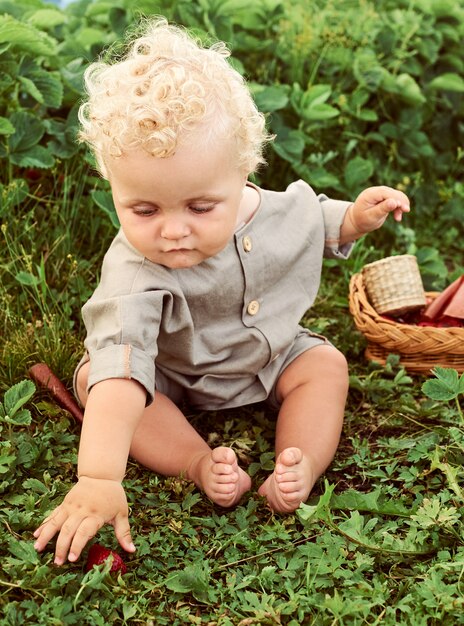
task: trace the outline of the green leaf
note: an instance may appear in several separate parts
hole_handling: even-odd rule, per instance
[[[289,101],[288,90],[287,86],[276,85],[274,86],[266,87],[254,90],[254,98],[258,109],[264,112],[272,112],[286,107]]]
[[[459,395],[461,382],[457,371],[451,368],[436,367],[431,371],[437,377],[423,383],[422,388],[423,393],[433,400],[438,401],[449,401],[455,398]]]
[[[15,278],[20,284],[28,286],[36,286],[39,282],[38,278],[33,274],[29,272],[21,271],[15,275]]]
[[[0,135],[10,135],[14,133],[15,132],[15,128],[14,127],[8,119],[3,117],[0,117]]]
[[[45,485],[39,480],[35,478],[28,478],[22,482],[22,486],[25,491],[33,491],[40,494],[46,494],[49,492],[49,488]]]
[[[26,409],[21,409],[14,414],[14,417],[5,417],[5,421],[15,426],[29,426],[32,421],[32,417],[30,411]]]
[[[429,10],[437,17],[444,17],[459,18],[459,13],[460,5],[454,0],[433,0],[428,3]]]
[[[38,97],[34,96],[38,101],[51,108],[58,108],[61,106],[63,98],[63,86],[60,74],[57,72],[48,72],[36,67],[35,69],[27,74],[27,78],[33,82],[36,92],[39,94]]]
[[[464,495],[459,483],[459,479],[461,472],[461,468],[459,467],[453,466],[448,463],[441,460],[441,451],[437,446],[431,461],[430,469],[432,470],[439,469],[444,473],[448,481],[449,486],[455,493],[461,501],[464,500]]]
[[[312,105],[311,107],[304,109],[303,114],[305,119],[309,121],[322,121],[335,118],[340,114],[339,110],[332,106],[325,104],[319,104],[317,105]]]
[[[307,91],[303,94],[302,103],[303,107],[307,107],[316,106],[323,104],[328,100],[332,92],[332,88],[330,85],[322,84],[317,84],[309,87]]]
[[[435,380],[429,380],[424,382],[422,386],[422,390],[425,395],[431,399],[437,401],[450,401],[456,397],[456,392],[452,390],[446,388],[441,381]]]
[[[78,152],[79,148],[78,142],[76,141],[77,127],[70,119],[66,122],[55,120],[48,118],[45,122],[46,132],[53,138],[48,142],[47,146],[54,155],[64,159],[71,157]]]
[[[375,91],[382,82],[386,71],[383,67],[379,65],[376,55],[374,50],[370,49],[361,48],[356,54],[353,65],[353,73],[359,84],[371,91]]]
[[[356,118],[364,121],[373,122],[377,121],[379,118],[378,114],[373,110],[369,109],[361,109],[361,110],[353,112],[353,113]]]
[[[12,47],[18,50],[39,56],[52,56],[56,54],[56,40],[52,38],[45,33],[38,30],[33,26],[20,21],[8,15],[4,15],[0,17],[0,43],[8,43]]]
[[[59,11],[55,9],[41,9],[31,14],[28,18],[28,22],[39,29],[44,30],[48,28],[54,28],[54,27],[65,23],[67,19],[64,13]]]
[[[45,131],[43,122],[33,115],[24,111],[17,111],[11,115],[10,119],[15,128],[15,133],[9,137],[9,143],[11,152],[24,151],[37,144],[41,139]]]
[[[459,75],[455,73],[445,73],[433,79],[429,84],[429,88],[436,90],[444,90],[453,92],[464,93],[464,79]]]
[[[319,519],[326,519],[328,515],[329,506],[335,486],[330,484],[326,479],[324,485],[325,491],[319,498],[316,505],[311,505],[302,503],[297,510],[297,514],[301,521],[305,522],[310,521],[315,521]]]
[[[94,28],[89,27],[85,27],[74,33],[75,40],[80,43],[84,48],[89,49],[96,44],[104,44],[104,34],[102,30]]]
[[[195,598],[201,602],[208,602],[211,598],[210,587],[209,583],[210,577],[210,571],[207,563],[202,564],[198,563],[185,566],[185,569],[177,573],[173,576],[167,579],[165,583],[166,587],[170,590],[179,593],[191,593]]]
[[[91,192],[91,196],[94,201],[109,217],[113,226],[118,229],[120,226],[111,193],[103,190],[94,190]]]
[[[18,79],[23,87],[24,91],[32,97],[41,104],[43,104],[44,100],[43,96],[37,88],[34,83],[31,79],[25,76],[19,76]]]
[[[444,281],[448,275],[448,268],[443,259],[441,252],[435,248],[431,247],[422,247],[417,249],[416,255],[423,280],[426,281],[429,277],[433,280],[439,279]]]
[[[457,390],[458,386],[459,376],[458,372],[452,368],[446,368],[437,366],[431,371],[435,376],[446,385],[453,389]]]
[[[301,168],[296,166],[296,170],[301,176],[301,177],[311,184],[314,188],[319,189],[330,187],[336,188],[339,184],[339,179],[333,174],[322,167],[311,167],[303,166]]]
[[[401,516],[402,517],[410,515],[411,511],[410,507],[399,500],[390,499],[386,499],[380,488],[371,492],[366,493],[350,490],[340,494],[334,494],[329,502],[332,509],[345,509],[369,512],[385,515]]]
[[[26,566],[29,564],[39,564],[39,556],[33,545],[31,541],[25,540],[19,541],[11,538],[8,542],[8,546],[9,552],[21,561]]]
[[[89,3],[86,9],[85,13],[86,17],[96,17],[100,15],[107,15],[110,10],[115,4],[110,0],[100,0],[97,2],[93,2]]]
[[[350,160],[345,167],[344,176],[346,184],[350,189],[356,189],[368,180],[372,175],[374,171],[374,167],[372,162],[359,156],[357,156]]]
[[[15,465],[16,457],[15,455],[1,454],[0,455],[0,474],[5,474],[11,471]]]
[[[86,67],[82,58],[72,59],[68,64],[61,68],[61,74],[66,84],[74,91],[79,94],[82,93],[83,87],[83,82],[82,77]]]
[[[5,93],[10,92],[11,94],[11,91],[14,87],[16,81],[9,75],[3,73],[1,69],[0,70],[0,93]]]
[[[277,138],[271,145],[275,152],[284,159],[291,162],[297,161],[297,162],[301,161],[302,154],[305,147],[304,135],[300,131],[294,130],[289,131],[282,134],[278,133]]]
[[[404,73],[397,76],[396,81],[398,89],[398,95],[409,104],[414,105],[419,105],[426,102],[426,98],[422,93],[420,87],[413,77],[408,74]]]
[[[14,153],[10,155],[10,158],[13,163],[21,167],[34,167],[42,169],[50,169],[54,164],[54,158],[46,148],[42,146],[34,146],[26,151]]]
[[[29,401],[34,394],[36,390],[34,383],[30,380],[25,379],[16,384],[6,391],[4,397],[4,407],[7,414],[12,418],[18,410],[27,402]]]
[[[304,118],[309,121],[321,121],[333,118],[339,115],[338,109],[326,103],[332,93],[332,88],[328,85],[319,84],[311,86],[303,95],[300,102],[301,112]]]
[[[422,93],[420,87],[411,75],[403,73],[396,76],[386,71],[381,86],[386,92],[394,94],[404,101],[411,105],[419,105],[426,102],[426,98]]]
[[[411,519],[418,523],[421,527],[426,528],[437,525],[438,526],[450,527],[456,524],[460,521],[460,516],[456,508],[452,506],[444,506],[438,497],[436,496],[432,498],[424,498],[420,506],[417,510],[416,514],[411,515]]]

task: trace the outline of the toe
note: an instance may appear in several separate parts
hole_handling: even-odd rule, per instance
[[[235,468],[231,464],[227,464],[218,462],[215,462],[212,466],[211,471],[216,475],[227,475],[227,476],[232,474],[235,472]]]
[[[301,462],[303,457],[302,451],[299,448],[293,447],[292,448],[288,448],[282,451],[277,461],[280,464],[287,467],[291,467]]]
[[[234,452],[231,448],[223,447],[219,447],[212,450],[211,456],[212,460],[216,463],[221,463],[231,465],[236,462],[236,456]]]
[[[220,484],[225,484],[227,483],[234,484],[238,482],[238,475],[237,471],[232,473],[224,474],[215,474],[214,479],[215,483]]]

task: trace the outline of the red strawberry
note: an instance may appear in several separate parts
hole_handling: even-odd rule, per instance
[[[127,568],[122,558],[118,553],[99,544],[93,544],[89,549],[87,561],[85,569],[86,572],[90,571],[94,565],[99,565],[104,564],[109,557],[112,557],[112,565],[109,573],[120,572],[124,575],[127,571]]]
[[[25,177],[29,180],[33,182],[37,181],[42,175],[41,171],[35,168],[30,168],[25,170]]]

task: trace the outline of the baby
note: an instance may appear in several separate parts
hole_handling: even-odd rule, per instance
[[[410,206],[404,193],[387,187],[368,188],[352,204],[319,196],[302,180],[292,184],[283,192],[267,191],[247,181],[263,160],[263,145],[269,140],[262,115],[257,110],[242,77],[228,64],[226,48],[220,44],[204,49],[185,32],[159,19],[145,23],[144,33],[133,40],[125,57],[111,64],[95,63],[86,72],[87,99],[80,109],[81,138],[92,147],[101,173],[109,182],[121,228],[104,258],[100,284],[82,310],[87,332],[84,356],[76,370],[75,391],[85,410],[78,460],[78,480],[61,503],[34,533],[38,552],[57,534],[55,564],[77,560],[85,546],[104,524],[112,524],[121,547],[133,552],[123,480],[129,455],[158,474],[190,478],[216,505],[233,507],[251,487],[251,478],[239,465],[233,449],[225,447],[210,448],[181,412],[182,401],[201,410],[220,410],[265,400],[278,410],[275,440],[275,468],[258,490],[274,512],[291,512],[307,499],[314,485],[333,458],[339,442],[348,387],[347,360],[327,339],[300,326],[300,319],[314,301],[318,290],[323,256],[346,258],[355,239],[381,226],[390,212],[398,222]]]

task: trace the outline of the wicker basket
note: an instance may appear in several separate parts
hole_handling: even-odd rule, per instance
[[[426,300],[420,272],[416,257],[412,255],[398,255],[388,257],[365,265],[362,270],[364,285],[370,301],[378,313],[397,316],[426,305]]]
[[[460,373],[464,373],[464,328],[460,327],[441,328],[429,327],[423,327],[407,324],[402,324],[384,318],[377,313],[368,300],[364,285],[362,273],[358,273],[352,276],[350,283],[349,298],[350,311],[358,330],[365,335],[368,343],[365,354],[368,359],[384,365],[389,354],[395,354],[400,356],[400,363],[410,372],[428,374],[433,367],[438,366],[454,368]],[[426,294],[430,299],[435,297],[439,294],[430,292]]]

